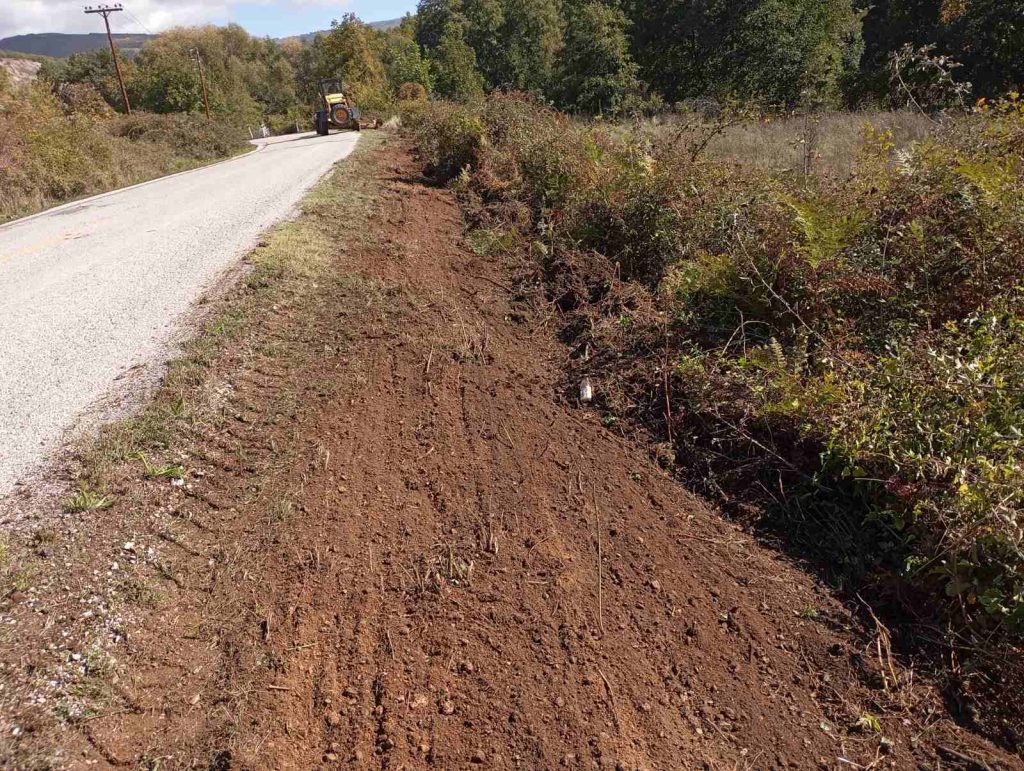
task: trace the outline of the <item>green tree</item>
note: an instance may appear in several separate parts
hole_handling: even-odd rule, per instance
[[[747,13],[755,6],[755,0],[630,0],[626,11],[633,23],[633,53],[641,69],[641,77],[668,100],[674,102],[689,97],[711,95],[720,89],[720,60],[730,54],[725,50],[737,18]]]
[[[908,43],[918,47],[938,42],[942,32],[940,18],[943,0],[858,0],[858,7],[864,15],[863,32],[865,47],[857,79],[850,93],[851,101],[856,102],[867,96],[884,97],[889,91],[889,61],[892,54]]]
[[[505,17],[505,10],[502,0],[462,0],[460,15],[460,19],[465,25],[466,42],[472,47],[476,55],[478,67],[490,88],[498,85],[504,76],[506,40],[504,31]]]
[[[855,95],[884,95],[888,90],[888,64],[891,56],[908,44],[916,48],[934,44],[936,55],[947,56],[964,65],[957,72],[958,79],[972,82],[976,94],[983,96],[997,96],[1024,85],[1024,0],[862,0],[866,12],[864,35],[866,47]]]
[[[431,51],[431,68],[435,93],[442,97],[461,101],[469,101],[481,98],[484,92],[484,84],[483,79],[476,66],[476,57],[472,48],[466,43],[462,26],[453,23],[443,34],[438,45]]]
[[[632,0],[629,9],[635,25],[634,52],[641,67],[641,76],[672,101],[689,97],[734,95],[771,103],[792,105],[801,101],[836,102],[844,80],[855,71],[862,51],[861,14],[853,6],[852,0]]]
[[[430,64],[424,56],[414,37],[414,31],[406,27],[381,33],[379,47],[386,78],[390,91],[395,94],[404,83],[417,83],[429,91],[432,85],[431,81]]]
[[[129,87],[136,107],[159,112],[198,111],[202,109],[202,90],[197,66],[191,52],[197,50],[202,59],[208,87],[211,107],[216,112],[230,113],[246,121],[258,121],[263,115],[285,113],[296,103],[295,74],[290,62],[281,46],[274,41],[252,37],[238,25],[223,27],[210,26],[174,29],[147,43],[135,60],[135,75]]]
[[[508,87],[544,94],[550,86],[555,63],[562,43],[562,18],[559,0],[420,0],[416,20],[416,39],[431,58],[438,58],[433,52],[444,43],[452,55],[459,46],[455,41],[459,38],[474,54],[475,67],[484,77],[484,83],[487,88]]]
[[[442,41],[450,27],[454,24],[462,26],[464,31],[465,20],[461,13],[462,0],[420,0],[417,7],[415,35],[417,42],[428,53],[441,45]]]
[[[793,106],[798,102],[837,105],[841,97],[840,87],[845,77],[856,70],[863,50],[860,14],[855,11],[850,0],[764,0],[742,18],[730,41],[732,50],[738,53],[737,66],[731,66],[727,59],[721,62],[722,75],[734,92],[744,97]]]
[[[136,107],[160,113],[200,111],[203,107],[202,89],[195,62],[188,55],[188,40],[178,34],[170,38],[154,41],[140,52],[138,59],[138,77],[132,81],[131,97]],[[226,107],[222,79],[211,75],[212,104],[218,109]]]
[[[93,51],[71,55],[66,60],[50,59],[44,62],[39,73],[40,78],[48,82],[55,87],[65,83],[91,85],[114,109],[124,110],[122,98],[112,57],[109,49],[104,47]],[[137,69],[133,61],[121,59],[122,72],[130,88],[137,76]]]
[[[639,101],[641,85],[637,77],[638,68],[629,52],[626,17],[620,10],[596,1],[587,3],[569,14],[564,46],[558,65],[558,81],[555,89],[562,106],[572,111],[592,113],[616,113]]]
[[[1001,95],[1012,89],[1020,90],[1024,85],[1024,0],[962,0],[957,3],[947,3],[941,18],[945,26],[944,40],[939,41],[940,50],[963,64],[963,77],[972,83],[977,94],[991,97]]]
[[[554,68],[562,43],[563,20],[557,0],[505,0],[501,36],[502,49],[500,65],[494,68],[495,72],[491,86],[507,86],[534,93],[545,93],[550,86]]]
[[[388,90],[384,65],[377,52],[372,29],[352,14],[346,14],[340,22],[333,22],[331,31],[323,39],[322,46],[323,64],[328,74],[341,77],[352,98],[363,107],[369,109],[382,109],[389,103],[391,96]]]
[[[316,35],[311,41],[305,44],[297,42],[293,45],[286,46],[285,50],[295,74],[297,97],[300,102],[308,106],[313,104],[317,98],[317,81],[322,78],[331,76],[324,51],[323,41],[324,35]]]

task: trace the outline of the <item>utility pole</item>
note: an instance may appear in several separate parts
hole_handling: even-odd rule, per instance
[[[198,48],[194,48],[189,51],[194,57],[198,67],[201,81],[206,116],[209,121],[211,118],[206,82],[201,56]]]
[[[98,14],[102,15],[104,20],[109,43],[125,107],[128,115],[132,115],[132,111],[118,59],[117,52],[110,28],[109,18],[110,14],[124,10],[120,3],[112,6],[100,6],[96,7],[86,6],[84,12],[87,14]]]

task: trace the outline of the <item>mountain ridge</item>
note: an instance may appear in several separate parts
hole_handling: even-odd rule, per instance
[[[31,33],[0,38],[0,50],[8,52],[55,58],[64,58],[76,53],[84,53],[108,46],[107,37],[103,32],[96,33]],[[129,56],[134,54],[148,41],[156,37],[156,35],[141,33],[114,34],[115,45]],[[279,40],[296,39],[306,43],[319,34],[324,34],[330,30],[322,30],[300,35],[277,38]],[[398,25],[402,19],[391,19],[368,23],[375,29],[389,29]]]

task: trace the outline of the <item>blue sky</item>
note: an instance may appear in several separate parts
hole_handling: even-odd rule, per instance
[[[253,34],[262,36],[281,37],[328,28],[331,21],[350,11],[365,21],[376,21],[401,17],[406,13],[415,10],[416,2],[407,0],[353,0],[344,4],[313,3],[291,5],[279,2],[237,4],[229,7],[230,19],[240,24]]]
[[[346,12],[353,12],[366,21],[376,21],[400,17],[416,8],[416,0],[120,0],[126,11],[112,15],[111,21],[114,32],[159,32],[176,25],[237,22],[257,36],[285,37],[328,28],[332,20],[339,18]],[[91,3],[81,0],[0,0],[0,38],[19,34],[53,32],[102,32],[102,26],[94,16],[86,16],[82,11],[83,4],[101,4],[104,0]]]

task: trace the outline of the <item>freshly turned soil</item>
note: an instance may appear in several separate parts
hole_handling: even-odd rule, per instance
[[[1019,761],[953,722],[934,688],[888,654],[883,630],[867,627],[812,577],[722,518],[560,389],[566,353],[544,311],[515,306],[502,258],[477,255],[463,244],[461,215],[451,193],[426,184],[408,147],[396,139],[374,153],[375,202],[368,231],[335,257],[334,276],[304,303],[269,316],[260,334],[291,353],[244,356],[223,373],[225,410],[236,418],[184,450],[200,474],[184,489],[152,483],[118,501],[155,520],[174,511],[158,598],[128,635],[109,712],[77,721],[56,735],[40,721],[36,743],[63,742],[70,766],[91,758],[107,765],[268,769],[559,768],[658,769],[723,768],[1021,768]],[[124,533],[106,539],[115,550]]]

